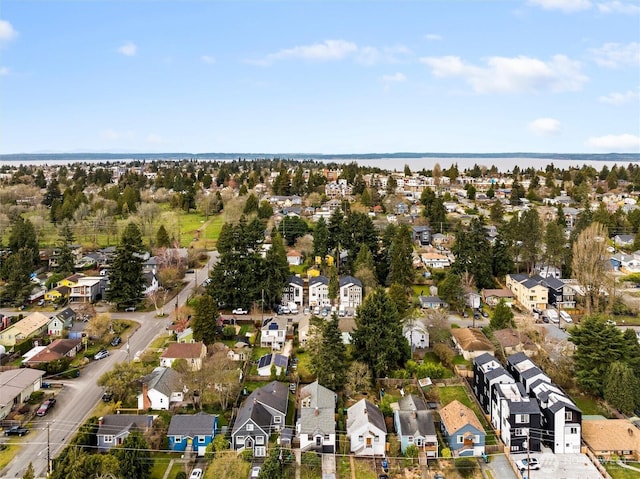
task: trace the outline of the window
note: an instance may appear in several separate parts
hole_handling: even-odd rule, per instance
[[[513,430],[513,435],[516,436],[524,436],[527,434],[524,434],[524,429],[520,428],[517,428]]]
[[[464,440],[463,436],[462,435],[458,435],[457,438],[457,443],[459,444],[463,444]]]
[[[177,435],[175,436],[174,437],[174,442],[177,444],[182,442],[182,436],[178,435]]]
[[[512,446],[511,447],[511,451],[514,452],[519,450],[519,446],[515,445],[514,445]]]
[[[516,423],[528,423],[529,421],[529,415],[527,414],[519,414],[521,415],[516,415]]]
[[[279,424],[280,424],[282,419],[281,416],[274,416],[274,423]]]
[[[570,434],[578,434],[578,428],[576,427],[571,427],[570,430]]]
[[[361,442],[365,441],[364,440],[363,435],[359,435],[358,437],[358,441]]]
[[[113,441],[113,436],[111,435],[105,435],[104,438],[104,443],[112,443]]]
[[[246,430],[249,431],[253,431],[254,429],[253,424],[247,424],[246,426]]]
[[[255,441],[257,445],[263,445],[264,443],[264,436],[260,435],[261,436],[256,436]]]
[[[480,443],[480,436],[478,435],[474,435],[474,443]]]
[[[572,415],[571,411],[565,411],[565,421],[572,421]]]
[[[200,443],[204,443],[205,441],[205,436],[198,436],[198,442]]]
[[[266,455],[266,447],[264,446],[254,447],[254,456],[259,457],[265,457]]]
[[[411,444],[414,442],[414,437],[412,436],[408,436],[407,441],[410,445]]]
[[[375,443],[379,442],[380,438],[380,436],[376,435],[374,438],[374,442],[377,442]]]
[[[330,439],[330,435],[329,434],[325,434],[324,436],[324,440],[327,441],[331,440]]]
[[[243,436],[237,436],[236,439],[236,444],[239,445],[244,445],[245,443],[245,437]]]

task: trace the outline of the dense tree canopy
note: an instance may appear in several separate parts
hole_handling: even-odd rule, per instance
[[[119,308],[137,304],[142,300],[142,294],[144,290],[143,261],[144,248],[140,228],[134,223],[129,223],[123,232],[120,243],[116,249],[116,254],[109,271],[109,288],[106,293],[107,300],[113,303]]]

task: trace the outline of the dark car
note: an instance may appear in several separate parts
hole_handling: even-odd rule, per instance
[[[29,429],[25,428],[21,426],[14,426],[4,431],[5,432],[5,436],[23,436],[29,433]]]
[[[118,336],[117,336],[112,339],[110,344],[114,347],[118,346],[121,342],[121,338]]]
[[[56,402],[56,398],[50,398],[43,402],[43,403],[38,410],[37,409],[36,415],[41,417],[46,415],[54,406]]]
[[[483,310],[481,313],[481,314],[484,318],[488,318],[489,316],[489,314],[485,311]]]
[[[110,402],[113,398],[113,393],[109,391],[105,391],[103,395],[102,396],[102,401],[105,402]]]

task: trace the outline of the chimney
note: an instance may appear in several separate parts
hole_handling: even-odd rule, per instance
[[[145,411],[151,408],[151,402],[148,395],[148,386],[146,382],[143,382],[142,385],[142,407]]]
[[[103,417],[99,417],[98,420],[98,426],[101,427],[103,423]]]
[[[319,409],[317,406],[314,411],[314,415],[317,416],[319,415]]]

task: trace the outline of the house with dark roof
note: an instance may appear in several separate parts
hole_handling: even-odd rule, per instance
[[[340,277],[339,282],[339,301],[340,305],[346,308],[357,308],[362,302],[364,292],[362,283],[359,279],[348,275]]]
[[[262,356],[258,359],[257,367],[258,375],[266,377],[271,375],[271,370],[272,366],[275,366],[275,371],[277,376],[281,375],[283,371],[286,372],[288,365],[289,357],[281,354],[273,353],[269,353]]]
[[[41,364],[45,364],[54,361],[62,359],[66,357],[70,359],[76,356],[82,345],[80,339],[57,339],[47,346],[41,347],[37,353],[30,356],[24,360],[22,364],[31,367],[36,367]]]
[[[275,317],[271,317],[264,319],[261,327],[260,344],[261,347],[269,347],[273,350],[279,350],[283,348],[286,341],[286,336],[288,325],[288,319],[283,316],[277,316]]]
[[[481,293],[484,304],[485,303],[491,307],[496,307],[501,300],[510,307],[512,307],[514,299],[512,292],[509,289],[503,288],[501,289],[483,289]]]
[[[412,226],[412,239],[414,243],[418,243],[419,245],[424,246],[431,244],[431,238],[432,234],[431,227],[426,225],[421,226]]]
[[[492,397],[493,391],[492,387],[496,384],[505,383],[516,383],[513,378],[493,355],[488,353],[485,353],[473,359],[473,384],[472,388],[477,399],[486,414],[491,414]]]
[[[534,383],[539,380],[549,383],[551,383],[551,379],[524,353],[517,353],[508,357],[506,368],[516,381],[521,383],[524,385],[526,393],[529,394]]]
[[[142,432],[148,429],[152,426],[153,416],[118,414],[113,414],[100,417],[98,422],[97,439],[97,447],[99,452],[108,452],[111,448],[121,445],[126,437],[133,431],[138,431]]]
[[[420,295],[419,297],[420,307],[423,309],[437,309],[444,308],[448,307],[448,303],[437,296],[426,296]]]
[[[182,402],[184,399],[185,390],[181,383],[179,374],[171,368],[157,367],[149,374],[142,379],[142,390],[138,397],[138,409],[143,410],[153,409],[154,410],[168,410],[171,405]]]
[[[167,433],[169,444],[169,449],[173,451],[179,451],[188,453],[195,452],[200,457],[204,456],[206,448],[213,440],[218,431],[218,415],[200,412],[196,414],[177,414],[171,417],[171,421]]]
[[[289,394],[288,385],[274,381],[252,392],[243,402],[238,411],[231,434],[231,447],[238,452],[248,449],[253,451],[253,457],[266,457],[269,438],[272,433],[282,430],[285,424]]]
[[[309,307],[321,306],[331,306],[331,302],[328,293],[328,287],[329,281],[327,277],[322,275],[309,278],[308,299],[308,303]]]
[[[61,336],[64,331],[72,328],[72,323],[76,316],[76,314],[74,310],[70,308],[66,308],[61,311],[51,318],[47,326],[48,334],[51,336]]]
[[[552,276],[545,277],[538,275],[534,275],[531,279],[548,288],[547,298],[548,296],[548,303],[559,309],[573,309],[576,305],[576,291],[572,288],[570,284]]]
[[[456,399],[439,410],[441,422],[441,430],[446,441],[454,457],[477,456],[481,456],[484,452],[486,435],[485,431],[473,410],[464,405]]]
[[[282,300],[282,304],[286,304],[292,302],[302,307],[304,303],[304,283],[303,279],[295,275],[291,275],[288,279],[283,289]]]
[[[428,407],[425,401],[417,396],[413,395],[408,395],[401,398],[398,402],[398,408],[394,410],[394,426],[400,440],[401,450],[403,454],[410,445],[414,445],[420,450],[424,452],[428,458],[436,458],[438,455],[438,443],[432,411]]]
[[[536,345],[526,333],[512,328],[506,328],[493,332],[493,337],[505,356],[513,355],[518,352],[522,352],[528,355],[534,354],[538,349]]]
[[[316,381],[299,389],[299,414],[296,426],[296,432],[300,441],[300,451],[307,451],[312,450],[319,453],[334,453],[336,446],[336,433],[335,410],[338,396],[333,392]]]
[[[512,293],[516,301],[529,311],[540,310],[546,309],[548,302],[548,288],[525,274],[517,273],[519,274],[510,274],[506,275],[506,285]]]
[[[491,420],[496,430],[500,431],[500,437],[507,448],[513,453],[529,451],[539,452],[541,448],[541,413],[537,400],[527,395],[521,383],[503,383],[493,385],[494,391],[491,412]]]
[[[369,456],[383,457],[386,452],[386,441],[387,429],[383,414],[377,406],[365,399],[362,399],[347,409],[347,415],[346,428],[347,436],[350,442],[350,452],[358,457]]]
[[[160,366],[162,367],[171,368],[174,362],[181,359],[186,361],[192,371],[199,371],[202,367],[203,362],[206,357],[207,351],[206,346],[201,342],[195,342],[193,343],[170,343],[166,350],[162,354],[160,358]]]

